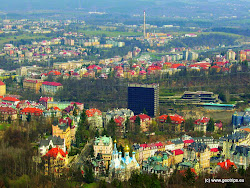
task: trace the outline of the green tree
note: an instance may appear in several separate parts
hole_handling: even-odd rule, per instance
[[[193,131],[194,129],[194,121],[191,117],[185,121],[184,128],[185,126],[185,131],[191,131],[189,130]]]
[[[144,107],[143,111],[143,115],[144,114],[148,115],[148,113]]]
[[[141,130],[141,120],[139,116],[137,116],[134,123],[135,129],[134,133],[135,131],[135,134],[139,134]]]
[[[172,122],[170,116],[168,114],[166,122],[169,123],[171,123]]]
[[[117,126],[113,118],[111,118],[111,119],[107,125],[107,131],[109,135],[109,136],[114,137],[116,132],[116,128]]]
[[[214,130],[214,121],[211,117],[207,125],[207,131],[209,131],[213,132]]]
[[[74,103],[73,116],[77,117],[75,116],[79,115],[77,113],[77,107],[76,103]]]
[[[8,116],[8,120],[7,120],[10,125],[12,121],[11,116]]]
[[[195,181],[195,176],[194,172],[191,171],[191,168],[188,168],[185,173],[184,181],[190,186],[194,185]]]
[[[26,118],[27,122],[30,122],[31,120],[31,114],[29,113]]]
[[[84,182],[85,182],[89,184],[89,183],[93,183],[94,181],[94,174],[91,166],[89,166],[85,165],[84,170]]]

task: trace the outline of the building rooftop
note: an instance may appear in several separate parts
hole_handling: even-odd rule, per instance
[[[45,85],[56,86],[62,86],[62,84],[57,82],[50,82],[46,81],[41,84]]]

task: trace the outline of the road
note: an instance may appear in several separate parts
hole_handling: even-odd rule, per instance
[[[84,163],[84,162],[87,158],[90,152],[91,148],[91,147],[93,144],[93,139],[91,139],[84,147],[79,155],[77,155],[75,159],[71,162],[70,167],[72,166],[78,168],[76,167],[81,167]]]

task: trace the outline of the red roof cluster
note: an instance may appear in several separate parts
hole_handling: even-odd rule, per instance
[[[231,162],[228,158],[226,161],[217,163],[217,165],[218,165],[222,168],[228,170],[229,170],[230,167],[234,167],[237,168],[234,162]]]
[[[99,66],[95,65],[91,65],[86,68],[89,70],[93,70],[94,69],[99,70],[103,69]]]
[[[61,149],[57,147],[58,148],[53,148],[48,151],[45,156],[47,157],[51,157],[56,158],[59,153],[63,156],[61,157],[66,157],[67,153],[66,151],[66,153]]]
[[[46,81],[41,84],[45,85],[56,86],[62,86],[62,84],[57,82],[50,82]]]
[[[22,114],[29,115],[27,114],[36,115],[42,115],[43,111],[43,110],[36,108],[27,107],[27,108],[22,109],[20,112],[20,114]]]
[[[92,117],[93,116],[97,113],[99,116],[102,115],[102,112],[98,109],[93,108],[95,109],[90,109],[86,110],[86,114],[88,117]]]
[[[148,69],[148,71],[159,70],[161,70],[161,67],[152,65],[153,66],[149,66]]]
[[[143,122],[151,119],[151,117],[145,114],[138,114],[140,115],[136,115],[130,118],[130,120],[135,121],[137,116],[139,116],[139,117]]]
[[[170,117],[172,123],[179,124],[180,124],[185,121],[183,117],[177,114],[173,114],[175,115],[164,115],[158,117],[158,119],[162,122],[166,122],[168,116]]]
[[[16,102],[21,100],[18,99],[13,97],[5,97],[1,100],[6,101]]]

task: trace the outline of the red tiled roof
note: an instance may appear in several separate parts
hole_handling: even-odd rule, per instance
[[[87,67],[88,70],[92,70],[95,69],[99,70],[103,69],[99,66],[95,65],[91,65]]]
[[[59,153],[64,157],[66,157],[67,152],[65,153],[62,149],[58,148],[53,148],[51,149],[47,152],[45,156],[50,157],[56,158]]]
[[[145,114],[138,114],[140,115],[136,115],[130,118],[130,120],[134,120],[135,121],[137,116],[139,116],[142,121],[145,121],[146,119],[150,120],[151,118],[151,117]]]
[[[233,167],[237,168],[234,162],[231,162],[228,158],[226,161],[217,163],[217,165],[218,165],[222,168],[226,169],[227,171],[230,167],[235,166]]]
[[[212,68],[219,69],[220,67],[216,65],[215,65],[210,68]]]
[[[18,112],[14,109],[10,107],[0,107],[0,112],[13,113],[11,114],[16,113]]]
[[[152,66],[154,65],[148,67],[148,71],[157,70],[161,70],[161,67],[157,66]]]
[[[121,126],[125,119],[119,116],[118,117],[114,119],[114,120],[117,125],[117,126]]]
[[[211,148],[210,151],[213,152],[218,152],[219,151],[218,148]]]
[[[36,115],[41,115],[43,112],[43,110],[36,108],[27,107],[27,108],[22,109],[20,112],[20,114],[28,114],[28,113]]]
[[[171,115],[165,115],[165,114],[160,116],[157,118],[161,120],[159,121],[166,121],[168,116],[170,117],[172,123],[180,124],[185,121],[183,117],[177,114]]]
[[[183,144],[192,143],[195,141],[191,139],[190,140],[186,140],[182,141],[185,143]]]
[[[184,154],[184,152],[180,149],[176,149],[178,150],[172,150],[172,153],[176,155]]]
[[[87,111],[86,109],[86,115],[89,117],[95,116],[93,115],[97,113],[97,114],[100,115],[102,115],[102,112],[98,109],[88,109]]]
[[[50,82],[46,81],[41,84],[45,85],[56,86],[62,86],[62,84],[57,82]]]
[[[209,122],[210,118],[206,117],[203,117],[195,121],[195,124],[200,125],[198,124],[203,123],[204,124]]]
[[[5,97],[1,100],[6,101],[10,101],[14,102],[21,101],[19,99],[12,97]]]
[[[140,148],[141,147],[145,148],[149,146],[146,144],[140,144]]]
[[[156,143],[155,142],[155,146],[160,147],[164,145],[160,142]]]
[[[186,170],[180,170],[179,173],[184,176],[185,176]],[[196,176],[198,174],[196,173],[194,168],[191,168],[191,172],[195,173]]]
[[[172,64],[171,68],[177,68],[181,66],[186,66],[183,64]]]
[[[5,85],[4,82],[0,81],[0,85]]]

